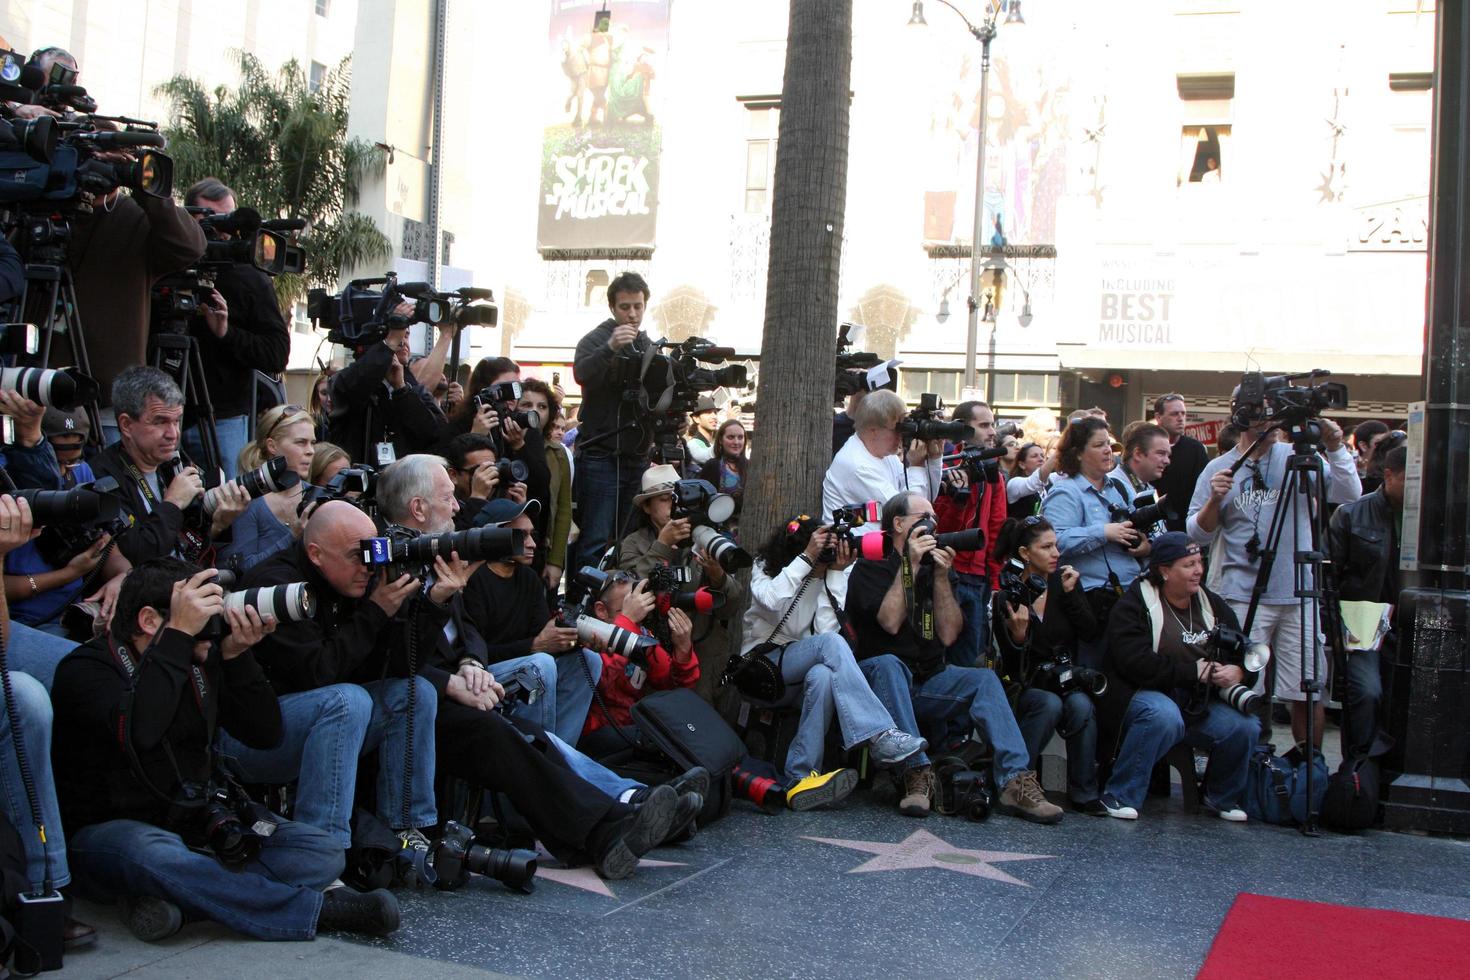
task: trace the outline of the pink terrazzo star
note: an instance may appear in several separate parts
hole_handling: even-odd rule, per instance
[[[867,852],[876,856],[852,869],[848,873],[891,871],[926,868],[939,868],[1025,887],[1032,886],[991,865],[997,863],[1046,859],[1054,856],[957,848],[925,830],[917,830],[901,842],[891,843],[810,837],[804,839]]]

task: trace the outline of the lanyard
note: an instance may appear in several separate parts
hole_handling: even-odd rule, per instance
[[[181,557],[190,562],[199,563],[209,549],[208,543],[201,535],[187,527],[181,527],[177,540],[175,551]],[[125,457],[125,466],[148,504],[149,513],[156,512],[158,501],[145,477],[132,461]]]
[[[918,627],[924,641],[932,641],[935,636],[932,597],[925,598],[916,606],[914,592],[914,576],[908,555],[905,553],[901,560],[901,567],[906,600],[910,613],[911,624],[916,614],[918,619]]]

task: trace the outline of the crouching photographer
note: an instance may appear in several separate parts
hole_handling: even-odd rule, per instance
[[[803,514],[771,533],[751,574],[751,601],[744,619],[745,648],[738,664],[732,661],[730,672],[735,687],[752,700],[778,706],[800,705],[798,727],[785,758],[786,801],[791,810],[804,810],[841,800],[856,786],[857,773],[850,769],[823,771],[826,735],[835,713],[846,750],[867,744],[874,765],[897,766],[926,748],[927,741],[899,730],[858,667],[844,634],[847,570],[857,558],[856,541]],[[767,665],[750,662],[761,657]]]
[[[266,749],[282,739],[281,714],[251,649],[274,628],[252,609],[227,609],[214,572],[168,557],[134,567],[123,583],[110,633],[81,647],[59,666],[52,692],[57,724],[53,751],[62,816],[68,828],[72,870],[80,890],[104,898],[120,898],[132,932],[145,941],[158,941],[178,931],[185,917],[213,920],[252,937],[271,940],[303,940],[326,928],[386,935],[398,926],[397,902],[386,891],[362,895],[342,889],[321,893],[343,869],[343,851],[329,834],[307,825],[282,819],[250,800],[219,763],[211,747],[218,729],[227,729],[244,743]],[[204,635],[222,616],[230,633],[217,644]]]
[[[1134,582],[1115,606],[1108,624],[1108,686],[1097,707],[1104,748],[1114,759],[1101,801],[1111,817],[1137,820],[1154,766],[1180,741],[1210,751],[1202,804],[1224,820],[1241,823],[1247,819],[1243,806],[1249,758],[1259,734],[1259,723],[1251,712],[1251,686],[1265,658],[1240,636],[1238,619],[1224,598],[1202,587],[1203,563],[1198,546],[1182,532],[1169,532],[1155,539],[1146,575]]]
[[[1008,519],[998,535],[995,555],[1003,563],[992,605],[993,629],[1009,685],[1020,690],[1014,700],[1015,715],[1029,754],[1032,770],[1038,769],[1041,752],[1054,733],[1066,739],[1069,796],[1077,811],[1098,817],[1107,814],[1099,800],[1096,766],[1097,730],[1093,699],[1104,692],[1108,683],[1103,673],[1075,664],[1077,641],[1095,639],[1102,631],[1079,584],[1080,576],[1071,566],[1060,566],[1056,532],[1043,517],[1031,516],[1022,520]]]

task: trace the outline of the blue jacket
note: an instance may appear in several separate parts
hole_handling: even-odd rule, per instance
[[[1082,589],[1091,590],[1107,586],[1110,572],[1115,576],[1119,586],[1126,589],[1143,569],[1143,565],[1120,546],[1107,541],[1104,528],[1113,521],[1108,504],[1132,510],[1134,495],[1126,476],[1109,473],[1100,492],[1082,475],[1056,479],[1042,501],[1042,514],[1056,528],[1061,564],[1070,564],[1080,573]]]

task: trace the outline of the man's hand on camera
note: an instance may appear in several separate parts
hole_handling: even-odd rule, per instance
[[[268,617],[262,618],[255,607],[246,606],[241,609],[227,609],[224,615],[231,631],[220,644],[222,658],[228,662],[258,643],[276,629],[276,619]]]
[[[375,604],[390,618],[396,615],[403,602],[422,584],[416,577],[406,574],[391,582],[386,581],[386,571],[380,573],[379,580],[368,599]]]
[[[691,533],[691,521],[685,517],[668,521],[659,532],[657,539],[661,543],[670,548],[678,548],[682,542],[689,540]]]
[[[178,473],[165,489],[164,500],[181,509],[186,508],[203,493],[203,484],[197,468],[193,466],[187,466]]]
[[[968,466],[960,465],[943,470],[943,478],[950,486],[957,490],[963,490],[969,487],[970,480]]]
[[[956,553],[954,549],[949,547],[936,547],[932,549],[931,554],[936,573],[935,582],[948,582],[947,576],[942,573],[952,568]]]
[[[38,445],[42,438],[41,425],[45,410],[43,406],[26,398],[12,390],[0,390],[0,414],[11,415],[15,421],[16,437],[19,444],[26,447]]]
[[[212,519],[211,530],[212,535],[220,534],[242,515],[251,502],[250,494],[235,481],[227,481],[216,490],[218,503]]]
[[[675,659],[682,663],[687,662],[693,653],[692,638],[693,627],[692,620],[684,611],[677,608],[671,608],[667,616],[673,648],[671,652]]]
[[[1320,421],[1323,445],[1328,452],[1335,452],[1343,446],[1343,430],[1336,422],[1323,417]]]
[[[608,342],[609,348],[616,352],[632,343],[637,338],[638,328],[630,324],[619,324],[614,327]]]
[[[1223,689],[1242,683],[1244,678],[1244,672],[1241,667],[1233,665],[1216,663],[1209,679],[1212,684]]]
[[[448,561],[442,556],[436,556],[434,566],[436,581],[429,591],[429,599],[437,604],[442,605],[465,588],[469,579],[483,562],[469,563],[459,559],[457,552],[452,552]]]
[[[928,456],[926,444],[915,439],[910,445],[908,449],[905,461],[910,466],[922,466],[926,463]]]
[[[715,588],[723,587],[726,577],[726,572],[716,558],[698,549],[694,549],[693,554],[696,560],[703,570],[706,584]]]
[[[647,616],[656,607],[656,597],[648,588],[648,581],[644,579],[635,584],[629,591],[624,600],[621,615],[635,624],[641,624]]]
[[[502,420],[500,424],[506,445],[510,448],[518,451],[524,447],[526,439],[526,430],[511,418],[507,417]]]
[[[926,530],[911,529],[908,538],[906,547],[909,555],[911,566],[918,566],[926,555],[935,550],[937,542],[932,533]]]
[[[553,617],[538,633],[532,641],[532,650],[555,654],[565,653],[574,649],[577,643],[577,629],[559,626],[557,619]]]
[[[1133,557],[1139,559],[1145,558],[1151,551],[1151,541],[1147,536],[1142,536],[1135,547],[1128,549],[1128,554]]]
[[[492,405],[480,405],[477,409],[471,428],[471,433],[487,436],[494,432],[499,422],[499,417]]]
[[[0,555],[7,554],[28,542],[32,535],[32,516],[28,501],[3,494],[0,498]]]
[[[557,565],[548,564],[544,566],[542,577],[548,589],[554,592],[558,589],[562,577],[563,569]]]
[[[12,115],[16,118],[23,120],[32,120],[47,116],[54,118],[62,118],[60,113],[40,105],[20,103],[12,103],[10,107]]]
[[[941,458],[944,454],[944,440],[930,440],[926,445],[926,460],[936,460]]]
[[[208,301],[199,305],[199,310],[202,315],[209,330],[218,338],[222,339],[226,336],[229,327],[227,303],[217,290],[212,290]]]
[[[504,697],[504,690],[487,668],[477,662],[467,662],[462,664],[456,673],[464,682],[469,691],[476,695],[490,694],[496,703]]]
[[[836,543],[836,560],[830,564],[830,569],[840,571],[846,569],[854,563],[858,556],[856,549],[853,544],[844,539]]]
[[[184,633],[192,637],[199,634],[213,616],[221,613],[224,608],[222,587],[215,581],[216,570],[211,568],[201,571],[188,579],[174,583],[166,626]]]
[[[527,499],[527,488],[524,483],[516,482],[512,482],[507,487],[505,494],[505,498],[513,501],[519,504],[524,504]]]
[[[495,465],[491,463],[483,463],[476,467],[471,482],[470,499],[487,500],[492,498],[499,483],[498,471]]]

